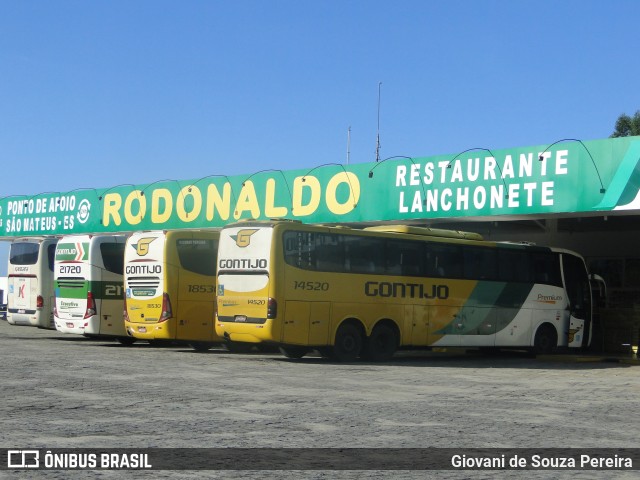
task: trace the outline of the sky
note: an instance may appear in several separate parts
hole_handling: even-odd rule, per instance
[[[637,26],[640,4],[637,0],[491,1],[367,0],[85,1],[0,0],[0,197],[147,183],[168,179],[194,179],[213,174],[240,175],[267,169],[304,169],[327,163],[375,162],[378,132],[381,158],[399,155],[416,157],[458,153],[470,148],[496,149],[549,144],[564,138],[591,140],[609,137],[619,114],[640,111],[640,64],[637,60]],[[6,275],[7,245],[0,241],[0,275]]]

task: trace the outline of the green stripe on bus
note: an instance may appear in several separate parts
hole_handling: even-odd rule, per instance
[[[438,334],[477,335],[489,335],[500,331],[508,326],[513,320],[521,308],[533,287],[532,283],[512,283],[479,281],[466,302],[448,325],[436,332]],[[486,327],[491,324],[491,328]]]
[[[111,281],[90,281],[78,282],[78,287],[70,287],[64,286],[64,282],[56,281],[55,288],[56,297],[70,299],[87,299],[87,291],[91,291],[95,300],[104,300],[123,299],[123,282]]]

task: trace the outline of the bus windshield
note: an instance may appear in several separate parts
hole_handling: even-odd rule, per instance
[[[39,243],[20,242],[11,244],[10,251],[10,263],[14,265],[33,265],[37,263],[39,255],[39,250],[40,246]]]
[[[218,241],[214,239],[190,239],[177,239],[176,248],[181,266],[188,271],[197,273],[201,275],[215,276],[216,272],[216,262]],[[203,261],[204,258],[208,261]]]

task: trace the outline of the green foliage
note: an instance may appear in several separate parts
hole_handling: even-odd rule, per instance
[[[631,136],[636,136],[640,135],[640,110],[639,110],[631,117],[625,114],[621,114],[618,118],[615,125],[615,130],[610,136],[610,138],[622,137]]]

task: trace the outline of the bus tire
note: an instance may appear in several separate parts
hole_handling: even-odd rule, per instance
[[[133,337],[118,337],[117,336],[116,341],[122,345],[127,346],[132,345],[137,339]]]
[[[543,324],[537,330],[534,341],[534,352],[537,354],[550,354],[555,352],[557,348],[558,335],[555,328],[549,324]]]
[[[331,359],[341,362],[355,361],[359,356],[362,350],[363,342],[361,331],[355,325],[348,323],[343,323],[337,330],[333,347],[331,351]]]
[[[200,352],[204,352],[210,350],[213,346],[213,344],[205,342],[194,342],[190,343],[190,345],[195,351]]]
[[[375,361],[385,361],[390,359],[394,354],[398,346],[398,336],[394,328],[387,324],[378,324],[373,330],[371,334],[366,341],[363,353],[363,357],[368,360]]]
[[[305,347],[286,346],[286,347],[281,346],[279,349],[282,354],[287,358],[292,359],[300,359],[309,352],[309,349]]]

